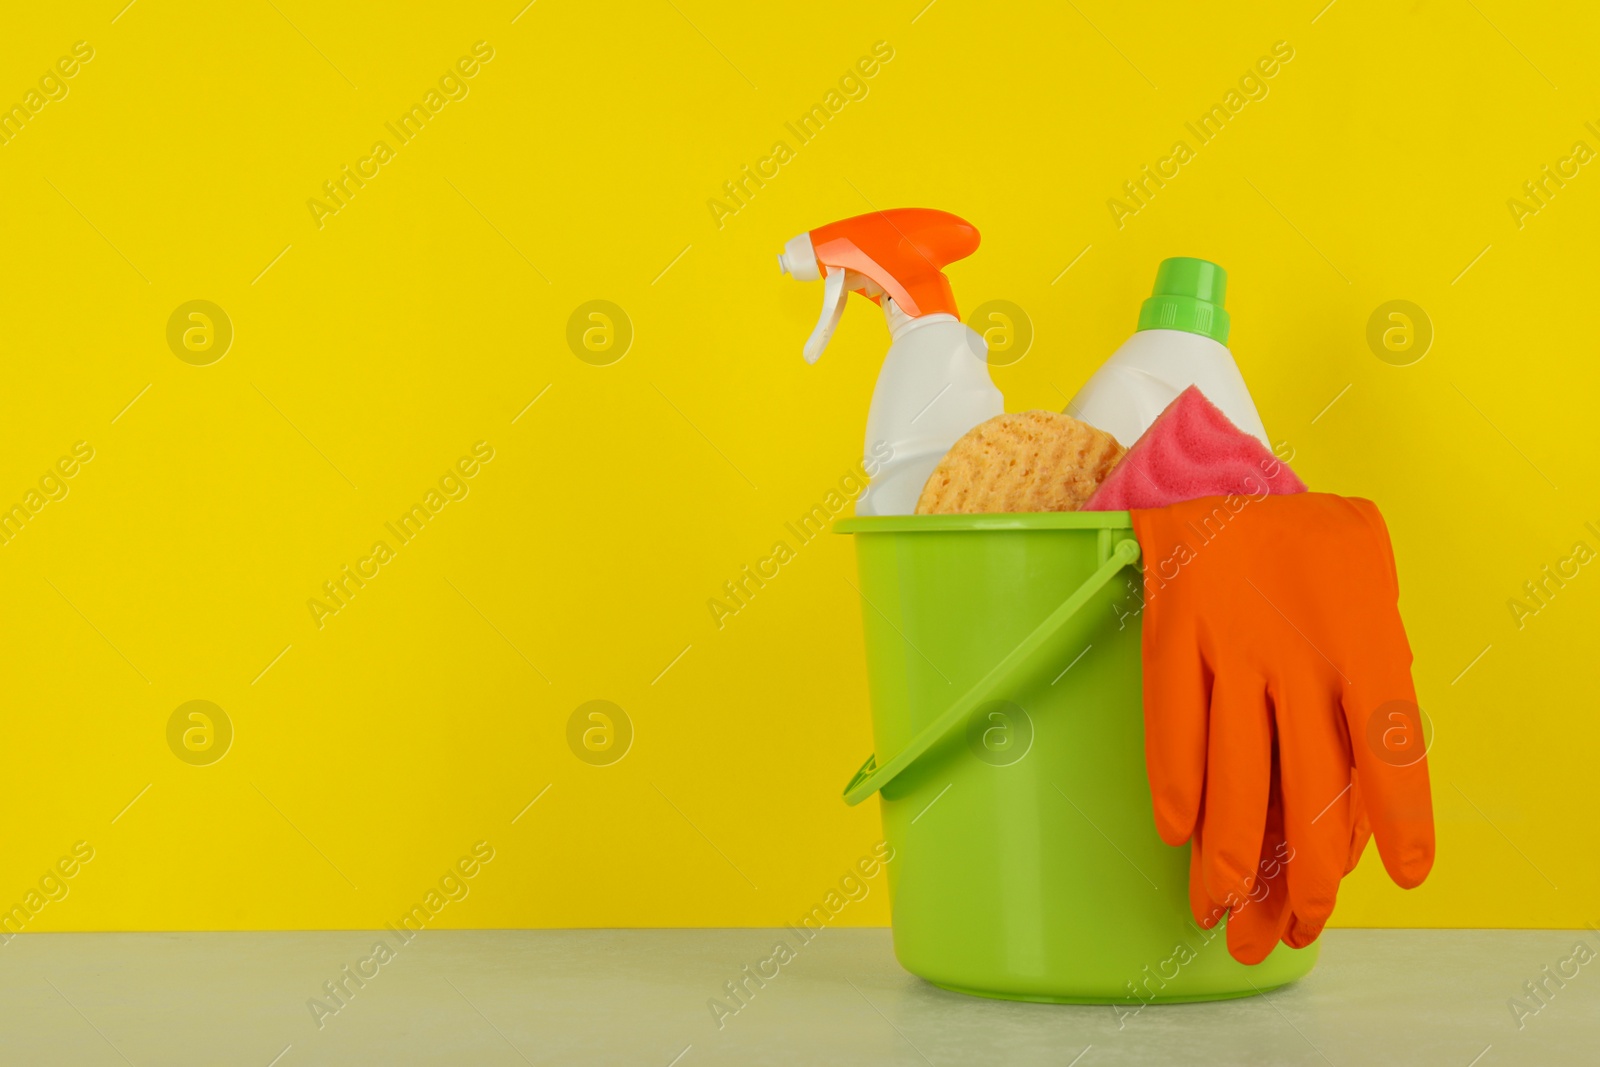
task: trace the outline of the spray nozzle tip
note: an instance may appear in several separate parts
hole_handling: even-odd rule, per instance
[[[796,236],[787,242],[783,251],[778,257],[781,272],[789,274],[799,281],[815,281],[823,279],[809,232]]]

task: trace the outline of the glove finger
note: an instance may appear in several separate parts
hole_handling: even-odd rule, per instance
[[[1170,846],[1184,843],[1195,832],[1204,789],[1210,680],[1192,624],[1193,616],[1170,603],[1177,594],[1172,589],[1156,592],[1147,581],[1142,631],[1146,763],[1158,833]]]
[[[1223,668],[1218,671],[1212,683],[1208,767],[1203,822],[1205,841],[1203,871],[1206,889],[1214,900],[1228,902],[1230,894],[1241,896],[1248,891],[1257,869],[1268,811],[1273,755],[1272,725],[1263,680],[1244,670]]]
[[[1285,935],[1292,913],[1281,885],[1275,887],[1263,880],[1254,890],[1261,900],[1245,899],[1242,906],[1230,910],[1226,930],[1228,950],[1231,956],[1241,963],[1252,965],[1262,963]]]
[[[1315,938],[1332,913],[1351,847],[1351,758],[1337,691],[1317,672],[1290,671],[1273,681],[1272,691],[1280,768],[1282,812],[1286,842],[1285,862],[1287,890],[1296,919],[1296,937],[1302,946]]]
[[[1281,807],[1277,797],[1277,780],[1273,774],[1272,799],[1269,803],[1256,872],[1241,904],[1231,909],[1227,929],[1227,942],[1230,955],[1239,962],[1252,965],[1262,962],[1285,936],[1294,917],[1286,884],[1287,864],[1280,859],[1285,841]]]
[[[1348,686],[1342,700],[1352,740],[1352,748],[1372,833],[1389,876],[1404,889],[1420,885],[1432,867],[1435,845],[1428,771],[1422,750],[1423,730],[1408,670],[1388,680]],[[1363,671],[1362,677],[1375,677]]]
[[[1306,947],[1318,938],[1324,927],[1324,923],[1310,924],[1305,922],[1293,913],[1292,907],[1281,941],[1286,946],[1297,949]]]
[[[1355,869],[1371,836],[1371,828],[1361,789],[1359,774],[1352,770],[1351,806],[1352,820],[1352,831],[1345,873],[1349,874]]]
[[[1202,871],[1202,852],[1201,835],[1198,830],[1191,842],[1191,853],[1188,888],[1190,908],[1196,922],[1201,929],[1210,930],[1227,915],[1227,909],[1210,898],[1204,887]]]
[[[1344,874],[1348,874],[1355,869],[1371,835],[1371,831],[1360,789],[1359,776],[1352,771],[1352,779],[1349,795],[1351,830],[1344,867]],[[1291,921],[1283,939],[1284,943],[1294,948],[1302,948],[1314,941],[1320,934],[1325,923],[1310,924],[1302,922],[1297,915]],[[1291,906],[1293,901],[1291,892]]]
[[[1347,620],[1348,647],[1342,656],[1346,685],[1342,701],[1372,833],[1389,876],[1405,889],[1420,884],[1432,867],[1435,847],[1431,800],[1420,715],[1410,671],[1412,657],[1397,607],[1398,591],[1389,534],[1376,507],[1364,499],[1351,499],[1348,503],[1360,513],[1371,533],[1370,552],[1353,558],[1370,560],[1369,573],[1353,574],[1357,587],[1380,591],[1378,595],[1365,598],[1371,605],[1360,618]]]
[[[1200,841],[1196,840],[1189,843],[1189,909],[1201,929],[1210,929],[1217,925],[1227,913],[1227,909],[1213,899],[1205,890],[1205,880],[1200,873]]]

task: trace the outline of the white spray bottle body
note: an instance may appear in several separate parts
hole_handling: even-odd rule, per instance
[[[1003,395],[989,377],[986,346],[981,336],[952,315],[937,313],[913,319],[903,315],[886,296],[883,302],[893,341],[882,365],[868,415],[864,448],[866,461],[877,465],[867,489],[857,502],[856,513],[863,516],[912,514],[928,477],[952,445],[971,428],[1004,411]]]

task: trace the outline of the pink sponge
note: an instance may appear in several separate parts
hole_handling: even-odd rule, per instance
[[[1186,388],[1136,441],[1080,510],[1093,511],[1156,508],[1204,496],[1289,494],[1307,491],[1300,479],[1256,438],[1239,429],[1195,387]]]

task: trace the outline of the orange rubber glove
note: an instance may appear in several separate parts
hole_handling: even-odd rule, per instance
[[[1222,902],[1212,900],[1204,887],[1204,854],[1199,827],[1191,841],[1190,890],[1191,909],[1202,927],[1208,929],[1227,915],[1226,940],[1231,956],[1250,965],[1264,960],[1280,940],[1298,949],[1314,941],[1321,930],[1302,921],[1289,908],[1284,874],[1285,866],[1295,858],[1284,837],[1277,761],[1275,757],[1258,878],[1245,894]],[[1356,785],[1352,787],[1352,807],[1359,813],[1343,873],[1353,871],[1371,833]]]
[[[1229,951],[1242,962],[1259,962],[1280,939],[1298,947],[1315,940],[1332,912],[1340,879],[1354,866],[1370,832],[1393,881],[1409,889],[1425,879],[1434,858],[1432,813],[1420,718],[1410,673],[1411,654],[1397,610],[1397,582],[1387,530],[1374,504],[1317,492],[1291,495],[1210,497],[1132,514],[1146,569],[1143,632],[1146,756],[1158,831],[1170,845],[1192,842],[1191,903],[1197,921],[1208,927],[1229,912]]]

